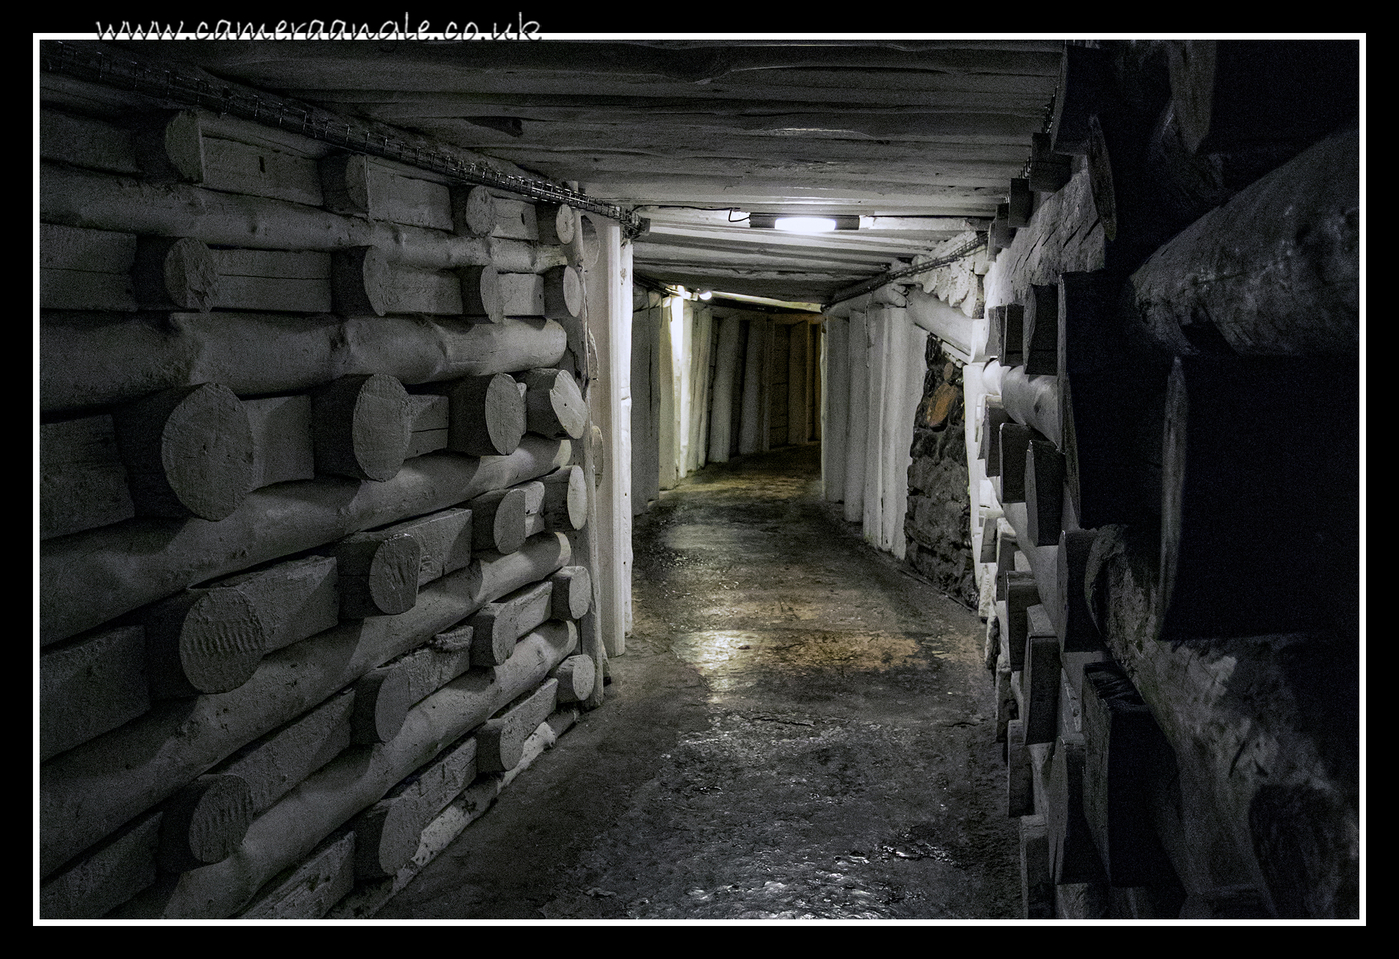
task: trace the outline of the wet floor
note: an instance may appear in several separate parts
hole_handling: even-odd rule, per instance
[[[608,697],[517,779],[493,807],[377,915],[381,919],[648,920],[987,920],[1020,916],[1017,831],[1005,812],[1005,772],[994,731],[994,689],[981,661],[983,626],[976,616],[868,545],[819,494],[819,446],[807,445],[710,466],[667,493],[635,522],[634,626],[624,655],[611,661]]]

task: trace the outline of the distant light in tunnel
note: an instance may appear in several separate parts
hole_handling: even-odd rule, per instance
[[[830,217],[792,216],[788,217],[779,217],[775,220],[774,228],[781,231],[808,234],[831,232],[837,230],[837,221]]]

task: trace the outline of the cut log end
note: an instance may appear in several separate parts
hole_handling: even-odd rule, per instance
[[[351,737],[353,742],[361,744],[388,743],[402,728],[409,710],[413,705],[409,678],[406,671],[380,668],[360,679],[354,686],[354,704],[351,719]]]
[[[467,377],[452,384],[447,390],[450,401],[448,449],[476,456],[509,455],[518,447],[526,431],[527,422],[525,401],[515,378],[506,372],[489,376]]]
[[[394,299],[392,270],[384,254],[372,247],[359,247],[334,253],[332,257],[331,287],[335,312],[345,316],[368,314],[383,316],[393,311]]]
[[[113,416],[119,448],[127,473],[133,503],[138,514],[182,518],[193,516],[212,521],[224,519],[236,509],[251,488],[254,462],[254,446],[250,422],[238,398],[224,386],[207,383],[163,391],[123,407]]]
[[[464,315],[471,318],[482,318],[493,323],[503,322],[505,316],[503,299],[498,272],[490,265],[465,267],[458,271]]]
[[[581,619],[591,607],[592,591],[591,577],[587,567],[576,566],[563,568],[550,579],[553,588],[552,601],[552,616],[557,619],[572,620]]]
[[[232,775],[213,775],[201,777],[181,790],[164,805],[157,857],[159,866],[168,872],[182,872],[220,862],[228,857],[243,839],[253,818],[253,806],[250,786],[241,777]]]
[[[341,615],[346,618],[360,618],[376,615],[392,615],[405,612],[416,604],[421,556],[421,546],[416,538],[405,533],[386,537],[373,534],[360,534],[341,541],[336,550],[341,597]]]
[[[411,413],[406,391],[396,378],[383,374],[357,374],[340,378],[313,394],[312,414],[314,450],[317,471],[361,480],[386,481],[397,474],[405,459],[412,430]]]
[[[593,693],[596,680],[596,667],[591,658],[580,654],[565,659],[552,675],[559,682],[558,701],[562,703],[585,702]]]
[[[140,302],[157,307],[173,307],[207,313],[212,307],[219,290],[219,273],[214,259],[205,243],[194,238],[140,237],[137,242],[136,253],[132,274],[134,289]]]
[[[451,194],[454,220],[458,232],[471,236],[483,237],[489,235],[496,221],[495,202],[488,189],[484,187],[475,187],[467,189],[454,189]]]
[[[566,523],[572,530],[581,530],[586,524],[588,508],[585,472],[581,466],[575,465],[561,469],[544,480],[545,491],[544,512],[548,528],[559,529]]]
[[[541,204],[537,209],[536,216],[540,242],[546,244],[556,244],[565,245],[571,243],[575,236],[575,214],[572,208],[565,204]]]
[[[584,291],[581,278],[577,270],[570,266],[559,266],[547,270],[543,275],[543,295],[544,315],[548,318],[558,320],[577,318],[581,315],[584,303]]]
[[[473,520],[473,547],[482,550],[491,550],[503,554],[517,552],[523,545],[528,536],[527,521],[528,498],[524,489],[518,487],[500,491],[496,491],[472,502]]]
[[[581,391],[572,375],[563,369],[534,370],[525,376],[527,429],[531,432],[550,437],[582,438],[587,426],[587,406]]]
[[[227,692],[241,686],[251,678],[270,644],[271,631],[252,601],[235,588],[218,588],[203,590],[190,590],[150,607],[144,614],[147,652],[147,671],[153,695],[166,697],[180,697]]]
[[[473,630],[470,653],[471,665],[479,667],[495,667],[505,662],[513,651],[517,640],[516,632],[506,620],[511,617],[493,604],[472,619]]]

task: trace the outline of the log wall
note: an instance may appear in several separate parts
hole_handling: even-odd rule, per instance
[[[194,113],[125,115],[67,84],[42,106],[40,343],[39,898],[42,918],[305,918],[370,915],[493,801],[503,786],[602,693],[605,636],[622,633],[629,596],[599,571],[598,553],[630,548],[592,535],[597,514],[630,513],[625,488],[598,484],[610,467],[594,454],[594,419],[611,435],[627,379],[600,380],[587,329],[605,333],[624,267],[614,253],[590,272],[582,240],[544,242],[533,225],[547,216],[515,197],[446,184],[404,168]]]
[[[1050,140],[1063,176],[1037,180],[1033,214],[1008,235],[985,279],[988,327],[964,373],[973,533],[987,633],[986,661],[1002,694],[997,729],[1007,753],[1007,814],[1020,817],[1026,917],[1354,919],[1359,909],[1358,395],[1348,385],[1358,376],[1357,246],[1359,153],[1342,95],[1325,127],[1295,126],[1258,71],[1278,70],[1277,90],[1297,90],[1297,69],[1250,45],[1167,43],[1068,48]],[[1245,111],[1214,83],[1217,70],[1261,85]],[[1335,57],[1310,63],[1318,89],[1333,89]],[[1182,135],[1187,116],[1216,138]]]

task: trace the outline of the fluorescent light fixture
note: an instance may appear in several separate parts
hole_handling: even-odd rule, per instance
[[[855,230],[859,228],[860,217],[856,215],[838,215],[834,216],[791,214],[751,213],[749,219],[749,228],[772,229],[788,232],[812,234],[840,230]]]
[[[778,217],[773,227],[780,231],[808,234],[834,232],[837,226],[836,221],[829,217],[797,216]]]

